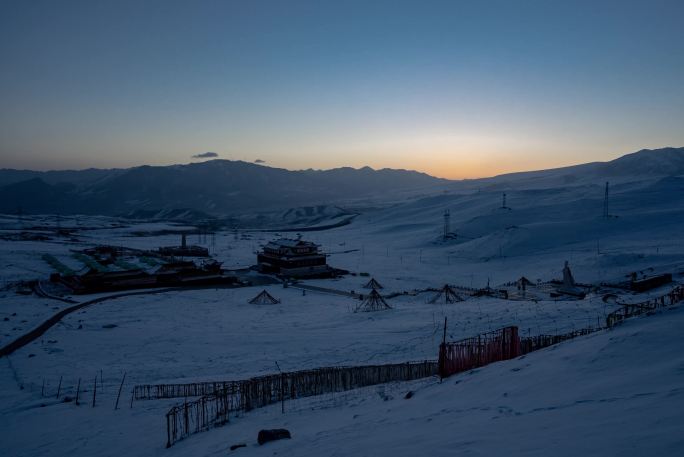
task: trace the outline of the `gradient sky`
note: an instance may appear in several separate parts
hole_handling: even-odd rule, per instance
[[[449,178],[488,176],[508,171],[544,168],[612,158],[640,149],[684,145],[684,1],[404,1],[143,1],[69,1],[1,0],[0,5],[0,167],[54,169],[188,163],[195,154],[212,151],[227,159],[263,160],[270,165],[293,169],[350,166],[410,168]]]

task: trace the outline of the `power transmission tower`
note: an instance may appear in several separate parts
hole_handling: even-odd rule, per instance
[[[510,209],[507,205],[507,196],[505,192],[504,192],[502,196],[502,204],[501,209]]]

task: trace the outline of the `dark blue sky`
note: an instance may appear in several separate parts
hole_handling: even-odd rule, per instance
[[[289,168],[361,166],[413,168],[448,177],[484,176],[507,171],[609,159],[640,148],[684,145],[684,1],[484,1],[480,2],[324,1],[185,1],[4,1],[0,5],[0,167],[75,168],[187,162],[195,154],[213,150],[223,158],[257,160]]]

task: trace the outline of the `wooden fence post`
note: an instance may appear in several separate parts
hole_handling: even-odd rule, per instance
[[[92,407],[94,408],[96,403],[96,399],[97,381],[97,376],[96,374],[94,381],[93,397],[92,402]]]
[[[443,333],[443,337],[439,352],[438,361],[438,367],[440,378],[440,384],[443,379],[445,374],[446,354],[446,344],[447,322],[447,318],[445,315]]]
[[[119,399],[120,397],[122,388],[125,380],[126,374],[126,372],[125,372],[121,382],[120,387],[118,391],[117,397],[115,405],[115,410],[119,409],[118,408]]]
[[[184,429],[185,434],[189,434],[189,422],[188,409],[187,398],[184,404],[183,420],[184,420]],[[183,433],[180,435],[183,436]]]
[[[170,414],[172,413],[167,413],[166,417],[167,421],[167,441],[166,448],[169,448],[171,445],[171,435],[170,418]]]
[[[284,384],[285,380],[285,374],[281,373],[281,387],[280,391],[281,399],[281,413],[284,414],[284,400],[285,400],[284,396],[285,388]]]

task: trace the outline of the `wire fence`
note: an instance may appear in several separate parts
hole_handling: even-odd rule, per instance
[[[69,372],[64,375],[40,377],[32,380],[27,380],[20,376],[12,363],[12,359],[8,357],[7,361],[14,381],[19,389],[40,397],[40,401],[42,406],[60,403],[70,403],[77,406],[83,405],[93,407],[102,407],[118,409],[128,402],[127,391],[124,387],[130,385],[130,377],[127,384],[126,372],[113,374],[104,372],[100,369],[91,376],[79,376]],[[132,405],[133,399],[131,395],[130,400]]]

